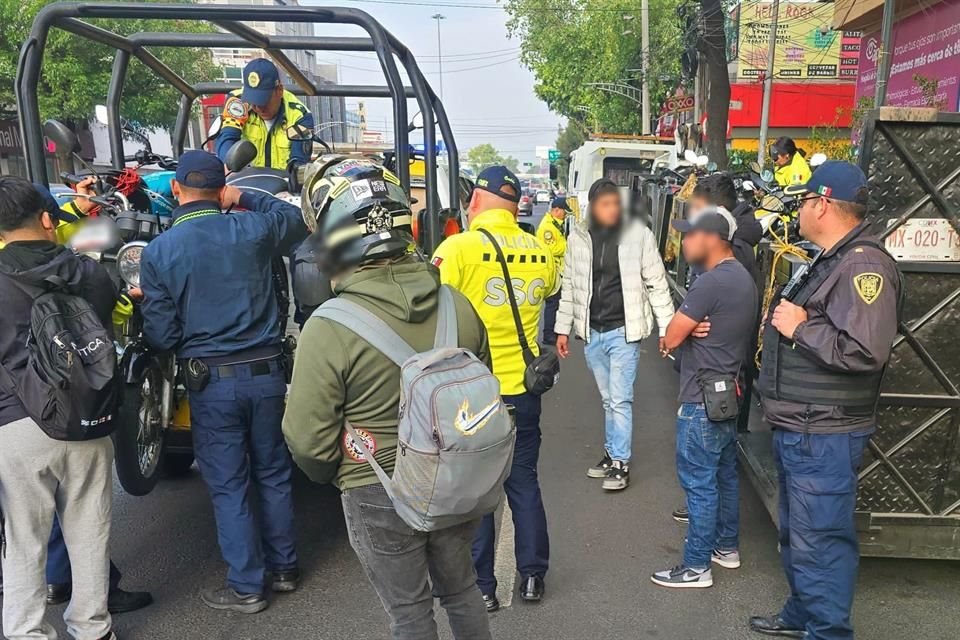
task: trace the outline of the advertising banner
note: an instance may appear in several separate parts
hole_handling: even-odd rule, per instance
[[[831,29],[834,8],[832,3],[794,2],[781,2],[779,8],[774,65],[774,78],[787,80],[808,79],[853,79],[856,75],[857,34],[842,34]],[[757,79],[766,72],[772,13],[772,2],[748,0],[741,4],[738,55],[738,78],[742,80]],[[850,54],[844,62],[840,53],[844,44]]]
[[[960,0],[944,0],[895,23],[893,29],[893,52],[886,104],[893,106],[933,106],[921,86],[922,81],[936,81],[937,88],[934,100],[945,111],[960,111]],[[865,37],[861,44],[857,97],[873,97],[875,93],[878,57],[881,47],[880,33],[876,32]]]

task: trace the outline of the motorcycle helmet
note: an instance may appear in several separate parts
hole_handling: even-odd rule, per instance
[[[352,268],[373,260],[395,257],[409,252],[414,244],[409,197],[394,174],[371,159],[361,158],[318,164],[307,174],[303,195],[303,214],[307,226],[313,235],[312,239],[318,265],[325,274],[332,277],[346,269]]]

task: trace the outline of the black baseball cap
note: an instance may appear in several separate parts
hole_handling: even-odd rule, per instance
[[[736,221],[730,212],[725,207],[719,206],[717,207],[708,207],[692,215],[687,219],[673,220],[671,223],[674,229],[683,233],[688,233],[692,231],[701,231],[718,234],[722,238],[728,242],[732,242],[737,229]]]
[[[217,156],[203,150],[191,150],[184,153],[179,160],[176,172],[176,181],[184,186],[196,189],[218,189],[224,187],[226,183],[224,164]]]
[[[792,196],[802,196],[809,193],[819,195],[830,199],[850,202],[858,204],[868,204],[869,192],[867,178],[861,169],[855,165],[845,161],[831,160],[820,165],[812,175],[807,183],[788,186],[784,190],[784,194]]]
[[[521,189],[520,182],[516,175],[504,166],[500,165],[495,165],[482,170],[476,180],[476,188],[486,191],[511,202],[518,203],[520,200]],[[513,193],[501,191],[505,185],[513,188]]]
[[[566,196],[556,196],[551,202],[550,209],[561,209],[567,212],[573,212],[569,205],[568,200]]]
[[[278,69],[272,61],[264,58],[259,58],[249,61],[243,71],[243,85],[241,100],[245,103],[258,107],[264,107],[269,101],[280,81]]]

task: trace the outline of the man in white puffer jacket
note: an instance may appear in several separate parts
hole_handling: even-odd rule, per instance
[[[589,207],[586,217],[570,231],[564,264],[562,294],[556,324],[558,355],[568,357],[570,333],[586,342],[586,359],[598,385],[604,409],[605,451],[603,459],[588,470],[588,477],[603,478],[603,490],[620,491],[628,486],[633,426],[632,401],[641,341],[653,332],[655,319],[661,339],[673,315],[674,307],[664,267],[652,232],[641,221],[628,218],[623,211],[619,189],[611,180],[600,179],[589,190]]]

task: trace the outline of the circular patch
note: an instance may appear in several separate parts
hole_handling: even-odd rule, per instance
[[[348,457],[357,462],[366,462],[366,458],[363,452],[348,432],[344,430],[343,441],[343,447]],[[372,455],[376,454],[376,441],[370,433],[363,429],[354,428],[355,430]]]
[[[554,240],[554,235],[552,231],[548,230],[544,232],[544,241],[548,244],[552,244]]]
[[[372,234],[389,231],[393,226],[393,216],[391,212],[379,205],[375,205],[370,211],[367,216],[366,223],[366,234]]]
[[[257,88],[260,82],[260,75],[256,72],[249,72],[247,79],[247,85],[252,88]]]
[[[246,116],[246,107],[240,99],[236,98],[231,98],[227,104],[226,110],[228,114],[238,119]]]

